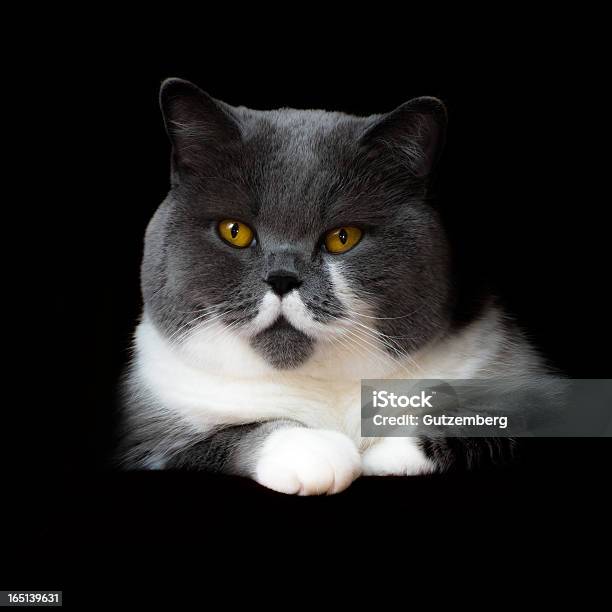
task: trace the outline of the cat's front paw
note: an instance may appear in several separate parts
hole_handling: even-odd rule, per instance
[[[379,440],[362,455],[362,469],[364,475],[400,475],[404,476],[430,473],[436,470],[434,463],[428,459],[419,446],[417,438],[399,437],[390,437]]]
[[[260,484],[276,491],[288,494],[309,495],[331,494],[340,492],[346,488],[361,474],[361,463],[359,453],[354,443],[345,435],[336,431],[319,430],[296,427],[279,429],[270,434],[264,443],[255,466],[254,479]]]

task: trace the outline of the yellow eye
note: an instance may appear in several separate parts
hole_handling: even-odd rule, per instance
[[[345,226],[332,230],[325,235],[325,245],[328,251],[335,254],[343,253],[354,247],[360,240],[362,236],[362,231],[356,227]]]
[[[250,227],[244,223],[229,219],[225,219],[219,223],[218,230],[221,237],[229,244],[238,248],[246,248],[252,243],[254,234]]]

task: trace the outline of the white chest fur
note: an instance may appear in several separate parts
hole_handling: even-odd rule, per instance
[[[318,344],[314,355],[304,366],[292,371],[279,371],[269,365],[251,349],[246,340],[238,335],[224,334],[222,330],[211,328],[181,346],[172,346],[145,315],[137,330],[135,372],[140,381],[166,409],[180,415],[198,431],[204,432],[216,426],[246,423],[270,419],[286,418],[300,421],[308,427],[341,431],[360,444],[360,379],[365,378],[470,378],[495,369],[499,349],[509,341],[502,333],[497,311],[491,310],[485,317],[464,330],[461,334],[434,343],[409,359],[399,360],[371,347],[350,351],[345,344],[337,342],[322,342]]]

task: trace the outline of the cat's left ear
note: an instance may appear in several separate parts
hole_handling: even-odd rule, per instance
[[[361,138],[360,144],[372,152],[381,151],[390,152],[417,177],[425,177],[431,172],[440,155],[444,144],[447,121],[447,114],[445,106],[439,99],[431,97],[420,97],[411,100],[379,118],[368,128]]]

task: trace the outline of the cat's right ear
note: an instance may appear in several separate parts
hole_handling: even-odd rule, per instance
[[[184,173],[197,174],[205,168],[207,164],[216,159],[227,146],[240,140],[241,131],[238,117],[230,106],[211,97],[189,81],[171,77],[163,82],[160,91],[160,104],[164,119],[166,130],[172,145],[172,160],[173,174],[177,173],[180,175]]]

